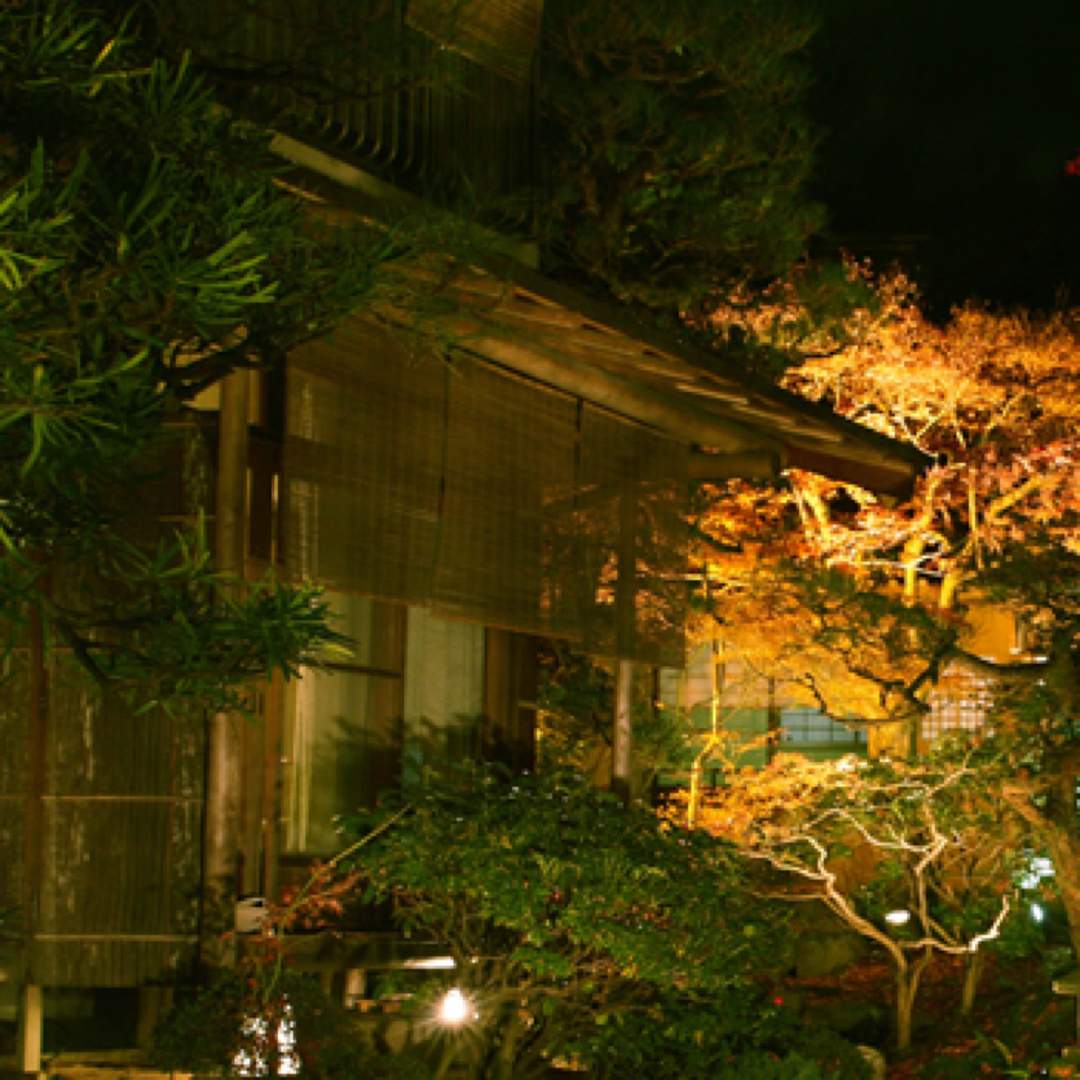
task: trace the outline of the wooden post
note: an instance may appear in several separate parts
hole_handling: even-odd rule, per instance
[[[138,988],[138,1002],[136,1024],[136,1045],[139,1050],[148,1051],[152,1048],[154,1033],[160,1022],[172,1006],[173,994],[173,987],[143,985]]]
[[[630,657],[634,655],[636,631],[636,556],[637,492],[635,483],[631,478],[622,484],[619,501],[619,523],[618,575],[616,587],[616,670],[615,711],[613,732],[611,790],[628,804],[632,794],[632,718],[634,671]]]
[[[266,700],[262,810],[262,870],[260,886],[261,894],[271,900],[278,900],[278,860],[281,832],[281,761],[283,754],[282,714],[284,698],[284,678],[280,672],[275,672],[271,679]]]
[[[41,1072],[43,1022],[43,1002],[42,987],[27,983],[21,988],[19,1004],[18,1021],[17,1068],[20,1072],[37,1075]]]
[[[615,710],[613,737],[611,790],[625,802],[629,802],[631,796],[632,742],[632,694],[634,673],[632,661],[619,659],[616,664]]]
[[[230,713],[219,713],[210,718],[208,726],[203,858],[203,884],[200,953],[203,964],[210,967],[228,966],[232,957],[228,939],[223,936],[232,929],[241,868],[243,760],[242,718]],[[248,456],[248,371],[238,369],[222,380],[215,510],[215,556],[218,570],[241,576],[245,558],[247,464]]]
[[[691,828],[695,825],[700,794],[702,765],[707,758],[720,744],[720,704],[723,682],[723,662],[719,642],[714,633],[711,640],[710,653],[710,732],[700,752],[696,755],[691,767],[689,795],[687,809],[687,826]],[[680,704],[686,704],[684,699]]]
[[[776,688],[776,680],[773,676],[767,679],[767,730],[765,750],[766,763],[772,763],[778,751],[782,732],[782,715],[777,701]]]
[[[261,890],[264,877],[263,862],[263,833],[265,817],[266,782],[267,740],[270,735],[266,712],[268,694],[257,694],[256,722],[240,723],[242,784],[241,801],[241,850],[243,854],[240,888],[243,895],[267,895]]]
[[[28,704],[29,738],[27,766],[23,861],[24,876],[22,921],[23,927],[22,983],[18,1003],[17,1057],[22,1072],[40,1072],[43,1037],[42,987],[36,983],[35,937],[40,928],[41,914],[40,907],[46,836],[45,805],[49,735],[49,676],[46,655],[46,631],[41,607],[32,603],[30,607],[28,629],[29,700]],[[44,599],[50,593],[49,573],[43,569],[36,587]]]

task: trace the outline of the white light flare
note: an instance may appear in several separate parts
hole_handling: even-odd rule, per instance
[[[453,987],[440,999],[437,1011],[438,1020],[446,1026],[458,1027],[475,1018],[477,1014],[467,996],[459,988]]]

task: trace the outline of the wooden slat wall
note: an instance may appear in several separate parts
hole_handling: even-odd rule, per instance
[[[529,225],[529,191],[537,182],[534,56],[539,34],[540,0],[384,0],[371,5],[345,0],[319,6],[278,0],[185,0],[175,15],[210,65],[248,73],[233,88],[243,102],[281,131],[426,198],[475,199],[490,211],[489,225],[521,228]],[[265,65],[278,74],[261,86],[251,74]]]
[[[0,684],[0,809],[0,910],[3,914],[2,929],[9,932],[17,929],[22,920],[20,910],[23,906],[25,883],[24,844],[26,793],[29,740],[29,714],[26,704],[29,692],[25,652],[19,651],[7,658],[3,666],[3,680]]]
[[[30,651],[24,646],[11,653],[0,681],[0,856],[0,909],[13,912],[5,924],[22,938],[21,960],[8,977],[42,986],[122,987],[165,979],[195,959],[201,861],[203,734],[201,717],[170,716],[158,710],[139,716],[128,703],[106,697],[78,668],[66,648],[54,641],[46,649],[44,708],[31,709]],[[158,463],[147,462],[143,482],[132,486],[139,502],[138,537],[149,541],[163,530],[191,520],[211,487],[205,466],[206,446],[196,426],[180,431]],[[57,599],[70,603],[95,584],[56,570],[48,584]]]
[[[194,958],[200,872],[202,761],[202,726],[199,718],[171,717],[160,712],[136,717],[122,702],[108,701],[82,680],[64,655],[54,654],[50,675],[49,717],[50,729],[43,814],[43,850],[40,857],[40,902],[31,949],[31,970],[36,984],[56,986],[129,986],[168,976]]]

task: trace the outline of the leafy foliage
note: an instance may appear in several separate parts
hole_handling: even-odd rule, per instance
[[[580,654],[558,642],[549,642],[540,649],[540,684],[538,690],[538,768],[572,769],[594,778],[599,785],[605,783],[610,776],[611,733],[613,729],[615,697],[613,672],[602,661]],[[685,718],[676,710],[658,709],[647,697],[652,687],[636,687],[631,714],[635,774],[630,789],[634,797],[646,793],[660,769],[688,765],[690,754]]]
[[[270,133],[223,111],[185,58],[170,64],[139,45],[131,19],[110,21],[69,0],[34,0],[0,7],[0,433],[0,546],[0,617],[10,642],[23,633],[34,609],[97,681],[129,691],[142,685],[151,700],[211,704],[235,701],[239,683],[275,668],[290,673],[336,639],[313,592],[267,581],[249,590],[212,572],[198,524],[175,533],[148,520],[183,418],[184,404],[237,368],[273,369],[291,346],[321,334],[356,306],[389,303],[410,311],[409,299],[436,291],[410,284],[397,260],[440,246],[442,227],[422,218],[388,224],[322,220],[279,186],[268,148]],[[197,500],[182,509],[193,523],[206,502]]]
[[[786,2],[748,3],[737,0],[638,2],[615,5],[593,0],[544,4],[544,76],[540,83],[541,105],[548,117],[549,193],[540,215],[549,262],[603,282],[616,297],[672,313],[694,309],[721,289],[782,274],[803,252],[805,240],[820,218],[800,191],[809,171],[813,138],[799,105],[808,75],[799,57],[815,26],[804,8]]]
[[[455,983],[474,1001],[478,1018],[467,1033],[441,1047],[448,1060],[461,1059],[479,1076],[526,1076],[556,1055],[569,1055],[589,1065],[597,1076],[624,1075],[627,1068],[725,1061],[754,1044],[768,1042],[772,1014],[747,979],[776,956],[775,932],[783,920],[745,893],[742,868],[732,850],[702,834],[663,827],[650,812],[623,804],[572,774],[503,777],[496,770],[478,770],[415,791],[404,816],[349,860],[367,879],[367,899],[389,899],[405,932],[444,942],[456,961]],[[348,821],[349,830],[362,834],[379,817]]]
[[[923,720],[934,703],[981,684],[984,708],[992,697],[995,750],[1009,767],[994,776],[997,792],[1039,835],[1055,862],[1076,946],[1080,950],[1080,891],[1070,885],[1080,874],[1075,808],[1080,761],[1076,740],[1080,677],[1075,579],[1080,537],[1079,431],[1075,389],[1080,378],[1074,310],[1043,317],[997,313],[968,304],[942,324],[927,319],[913,285],[900,274],[874,280],[867,267],[851,265],[851,279],[872,285],[877,299],[849,317],[843,331],[807,335],[802,300],[793,286],[776,286],[772,307],[720,309],[717,319],[776,345],[801,349],[807,358],[784,376],[789,387],[883,433],[909,442],[937,458],[908,501],[891,507],[856,487],[795,472],[788,492],[772,493],[742,483],[703,503],[700,524],[714,581],[702,627],[707,634],[718,622],[729,653],[745,655],[753,669],[777,679],[783,690],[836,717],[856,717],[869,725],[871,750],[909,753],[925,747]],[[1019,629],[1011,640],[994,639],[993,626],[1012,618]]]
[[[214,570],[200,529],[189,537],[181,533],[148,552],[130,543],[102,550],[94,561],[86,560],[79,571],[93,574],[80,590],[73,589],[70,574],[61,598],[46,594],[39,599],[55,632],[100,687],[122,694],[144,712],[157,705],[170,709],[188,706],[220,710],[245,708],[244,686],[277,670],[291,678],[303,664],[319,664],[335,653],[348,653],[348,640],[331,628],[328,606],[312,586],[285,587],[271,572],[253,586]]]
[[[921,974],[935,953],[958,955],[973,961],[979,950],[997,941],[1012,921],[1017,935],[1026,933],[1026,914],[1015,906],[1016,882],[1024,860],[1022,836],[999,800],[986,795],[995,780],[991,765],[977,766],[972,751],[948,746],[928,761],[916,763],[846,759],[836,762],[811,762],[794,755],[783,755],[762,771],[744,773],[711,794],[701,812],[701,826],[735,842],[768,870],[760,891],[795,902],[818,901],[854,930],[888,953],[897,976],[897,1039],[903,1049],[910,1037],[911,1013]]]
[[[717,290],[782,274],[804,251],[805,240],[822,216],[803,196],[814,139],[800,106],[809,75],[800,58],[815,27],[805,5],[784,0],[729,0],[608,3],[536,3],[543,14],[537,78],[539,148],[525,130],[515,151],[539,175],[515,178],[525,188],[483,193],[477,211],[498,223],[501,210],[525,207],[545,252],[545,268],[674,316]],[[423,51],[423,62],[400,34],[400,10],[386,0],[330,0],[309,11],[305,4],[286,9],[265,0],[226,0],[215,5],[217,33],[207,40],[204,6],[154,3],[151,31],[171,50],[187,48],[229,99],[288,116],[288,125],[378,98],[379,106],[417,90],[466,100],[472,86],[450,60],[478,17],[470,4],[445,4],[440,17],[425,4],[424,25],[438,36],[441,49]],[[418,180],[430,194],[469,203],[471,181],[483,191],[485,167],[473,161],[469,178],[456,177],[449,156]],[[499,68],[497,51],[515,46],[499,37],[497,15],[480,37],[493,37],[479,53],[465,42],[465,53]],[[375,153],[369,165],[394,178],[394,166]],[[525,88],[507,86],[507,94],[526,96]],[[483,104],[473,118],[484,124]]]

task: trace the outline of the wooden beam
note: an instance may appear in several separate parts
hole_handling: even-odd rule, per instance
[[[483,329],[462,322],[459,348],[482,359],[504,365],[546,384],[654,428],[680,441],[696,443],[726,452],[758,451],[769,450],[783,457],[783,444],[758,429],[719,417],[684,401],[672,398],[654,387],[648,387],[580,362],[569,363],[553,353],[520,342],[484,334]]]
[[[853,481],[891,495],[910,491],[916,477],[934,462],[919,451],[840,417],[822,403],[809,402],[748,371],[733,357],[696,347],[635,320],[627,310],[595,300],[549,280],[523,263],[520,257],[491,255],[445,279],[437,272],[435,287],[468,306],[471,296],[479,297],[468,333],[476,335],[485,321],[489,326],[478,335],[489,340],[500,336],[499,319],[522,324],[518,333],[534,338],[536,320],[554,340],[543,348],[563,353],[588,348],[592,339],[594,355],[612,349],[622,364],[642,366],[645,357],[661,362],[651,370],[661,379],[681,378],[681,390],[729,402],[754,399],[755,416],[746,424],[721,415],[685,417],[686,441],[726,451],[744,450],[766,441],[783,456],[779,441],[792,446],[804,442],[804,431],[818,442],[835,439],[841,444],[835,457],[824,454],[820,460],[827,465],[843,463],[851,473],[862,459],[878,466]],[[408,203],[406,196],[340,160],[279,134],[272,149],[300,167],[293,189],[323,205],[321,209],[333,215],[385,222],[387,202]],[[528,351],[515,352],[501,345],[489,354],[496,361],[677,437],[682,428],[674,424],[672,408],[641,407],[641,398],[654,398],[658,388],[636,382],[637,397],[607,388],[595,398],[582,386],[551,378],[524,362]],[[457,314],[440,321],[442,330],[452,335],[459,333]],[[841,480],[852,478],[802,464],[798,466]],[[385,311],[389,321],[406,321],[409,313]],[[434,274],[430,266],[417,265],[417,277]],[[469,344],[483,355],[485,342]],[[558,328],[565,328],[564,340],[559,343]],[[879,477],[886,487],[874,487]]]
[[[720,481],[736,478],[774,480],[781,473],[781,459],[777,454],[767,451],[748,451],[740,453],[717,453],[691,452],[687,462],[687,479],[703,482]]]
[[[915,472],[888,466],[879,460],[875,461],[866,457],[857,457],[855,448],[850,448],[846,455],[790,445],[786,456],[788,466],[816,473],[838,480],[853,483],[882,495],[902,499],[909,496],[914,485]]]

